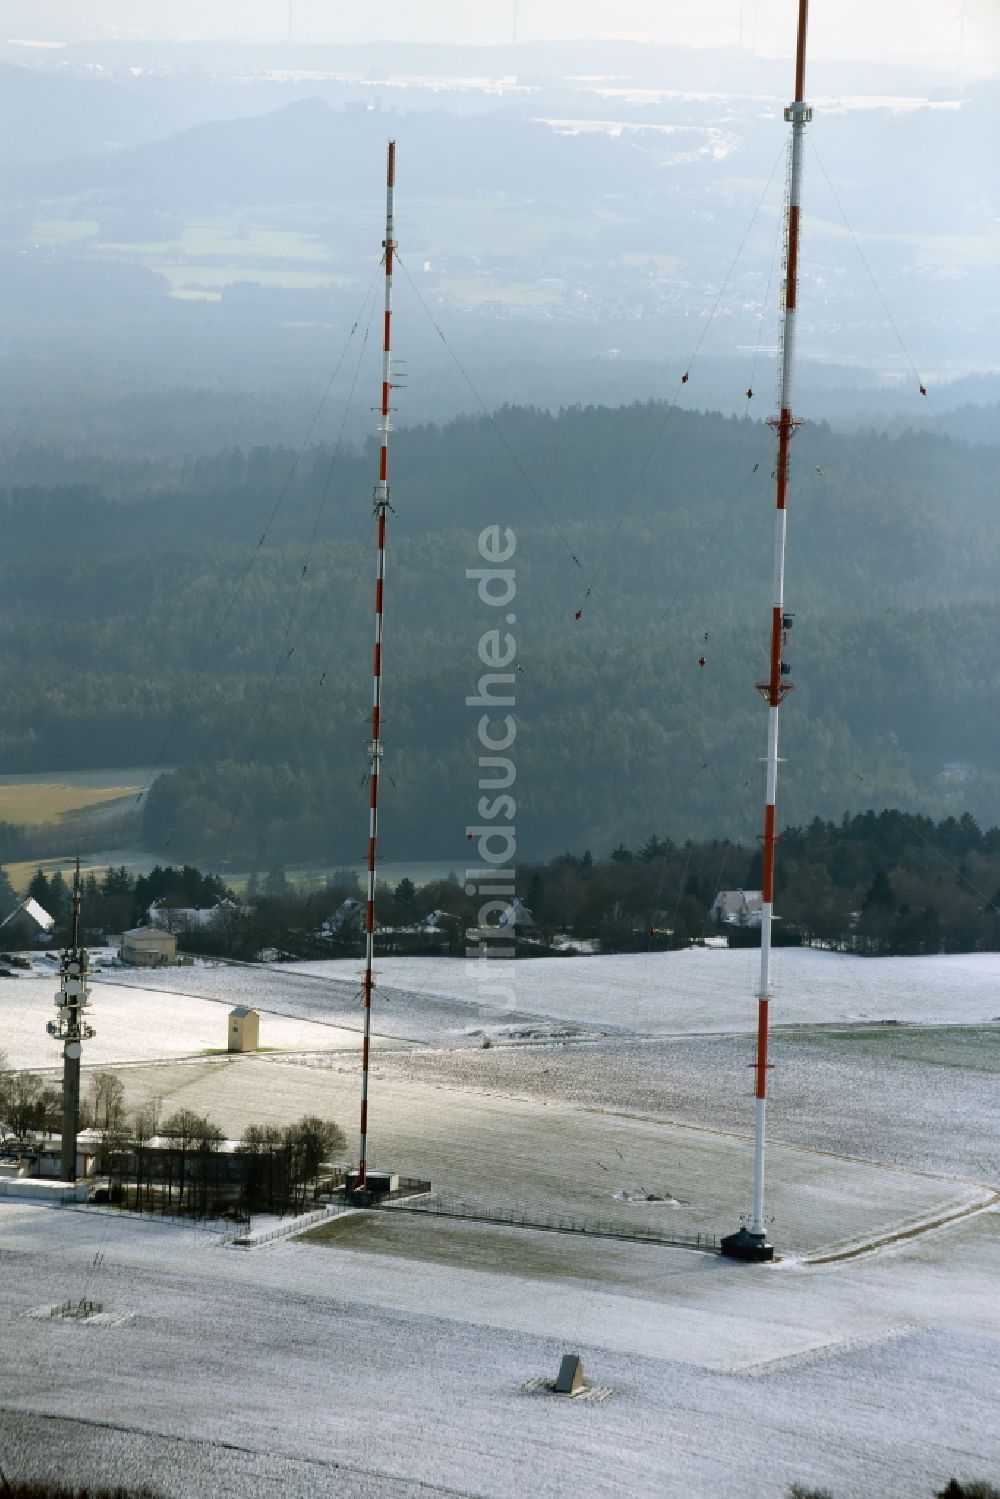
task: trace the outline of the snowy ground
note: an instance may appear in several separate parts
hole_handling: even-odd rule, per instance
[[[392,1076],[378,1066],[371,1081],[371,1164],[416,1177],[429,1177],[442,1197],[541,1216],[635,1225],[653,1216],[671,1232],[717,1234],[738,1226],[739,1211],[749,1206],[751,1150],[746,1136],[575,1107],[551,1099],[533,1100]],[[957,1179],[842,1158],[822,1150],[781,1145],[775,1140],[769,1151],[769,1199],[776,1241],[788,1252],[817,1252],[896,1229],[980,1199],[984,1181],[972,1170]],[[359,1086],[357,1060],[247,1057],[129,1069],[123,1076],[129,1106],[158,1098],[164,1111],[182,1107],[208,1112],[227,1134],[238,1136],[249,1121],[282,1123],[308,1112],[336,1119],[347,1130],[350,1149],[356,1149]],[[623,1188],[677,1198],[677,1208],[637,1206],[615,1199]]]
[[[197,962],[191,967],[147,971],[119,969],[104,980],[117,986],[141,986],[160,992],[201,997],[221,1003],[248,1003],[268,1012],[335,1025],[360,1032],[363,1023],[361,971],[358,962],[341,965],[320,964],[316,975],[299,965],[258,965]],[[411,1042],[445,1041],[450,1044],[473,1043],[481,1037],[482,1011],[474,999],[437,995],[421,990],[418,983],[409,991],[383,982],[377,990],[378,1030],[381,1035]],[[535,1017],[517,1014],[503,1016],[505,1021],[531,1027]]]
[[[515,1254],[506,1272],[407,1254],[286,1242],[256,1252],[226,1248],[190,1231],[62,1210],[0,1206],[0,1317],[6,1350],[0,1375],[0,1430],[7,1476],[55,1469],[82,1479],[150,1480],[175,1499],[218,1496],[407,1495],[421,1492],[492,1496],[703,1496],[740,1493],[750,1499],[779,1499],[792,1481],[827,1485],[842,1499],[929,1496],[951,1477],[995,1476],[1000,1462],[996,1401],[1000,1386],[999,1236],[997,1215],[984,1215],[877,1257],[823,1269],[787,1262],[761,1271],[649,1246],[574,1246],[563,1264],[522,1266]],[[526,1381],[555,1372],[565,1350],[581,1353],[588,1379],[615,1391],[603,1403],[571,1402],[522,1389]],[[29,1313],[85,1294],[127,1319],[115,1326],[89,1327]]]
[[[752,1029],[756,1023],[754,996],[759,954],[755,950],[692,949],[672,953],[536,959],[484,964],[491,976],[502,970],[502,982],[513,985],[518,1011],[580,1024],[657,1034]],[[771,1014],[775,1025],[850,1022],[899,1018],[918,1023],[977,1023],[1000,1018],[1000,953],[910,958],[871,959],[810,949],[778,948],[772,957],[775,997]],[[470,1000],[481,1005],[485,1014],[498,1018],[487,987],[478,985],[479,966],[461,959],[386,957],[378,965],[385,984],[417,994]],[[342,980],[358,972],[358,963],[336,961],[290,965],[293,971]]]
[[[95,980],[91,986],[91,1020],[97,1036],[86,1044],[85,1065],[91,1067],[189,1055],[226,1048],[228,1040],[228,1005],[251,1002],[238,982],[241,970],[232,970],[236,977],[225,1005],[182,993],[168,993],[139,986],[124,987]],[[59,986],[56,974],[23,976],[0,983],[0,1046],[12,1068],[51,1068],[61,1065],[61,1050],[46,1033],[46,1023],[55,1017],[54,999]],[[284,1050],[354,1046],[357,1038],[350,1032],[321,1023],[291,1019],[282,1015],[264,1014],[260,1024],[260,1046]]]
[[[838,1499],[926,1499],[949,1478],[1000,1475],[999,1213],[991,1206],[1000,1177],[1000,960],[996,956],[879,961],[784,949],[779,955],[766,1198],[781,1262],[759,1269],[656,1246],[400,1215],[350,1216],[308,1240],[239,1251],[203,1232],[75,1210],[0,1203],[0,1459],[6,1472],[153,1482],[174,1499],[198,1496],[524,1494],[781,1498],[791,1481],[827,1485]],[[540,1216],[721,1234],[735,1227],[749,1197],[754,952],[697,952],[659,956],[527,961],[513,965],[517,1011],[486,1003],[462,961],[386,959],[377,996],[371,1103],[372,1164],[432,1178],[441,1197]],[[360,1084],[357,963],[265,968],[207,963],[151,974],[115,970],[97,982],[85,1068],[120,1060],[129,1107],[151,1100],[206,1111],[231,1135],[253,1120],[283,1123],[310,1111],[339,1120],[354,1150]],[[52,975],[0,984],[1,1041],[16,1066],[56,1064],[44,1027],[56,986]],[[616,1392],[603,1403],[564,1403],[521,1386],[555,1370],[567,1349],[582,1352],[589,1377]],[[226,1007],[240,1001],[260,1008],[266,1055],[199,1056],[225,1045]],[[25,1314],[86,1295],[126,1320],[100,1328]],[[673,1197],[674,1206],[629,1204],[623,1190]],[[865,1245],[861,1258],[806,1263]]]
[[[546,1028],[659,1035],[748,1031],[756,1026],[755,984],[759,956],[754,950],[694,949],[671,953],[536,959],[480,964],[462,959],[391,957],[379,959],[375,1024],[380,1034],[406,1040],[456,1044]],[[1000,1018],[1000,953],[875,959],[808,949],[778,949],[774,955],[775,999],[772,1005],[773,1025],[851,1024],[895,1020],[919,1024],[982,1024]],[[105,976],[106,982],[260,1007],[286,1016],[360,1029],[361,963],[343,960],[264,966],[214,963],[150,972],[122,969]],[[512,987],[517,1005],[496,1002],[498,984]]]
[[[983,1027],[888,1027],[782,1030],[770,1038],[769,1137],[822,1151],[963,1178],[1000,1182],[1000,1024]],[[748,1064],[753,1058],[753,1037],[742,1036],[620,1037],[552,1044],[496,1044],[489,1048],[422,1048],[375,1054],[385,1076],[596,1111],[670,1121],[715,1131],[747,1133],[752,1122]]]

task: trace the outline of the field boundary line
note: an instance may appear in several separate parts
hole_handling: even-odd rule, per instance
[[[879,1250],[912,1240],[941,1228],[995,1209],[1000,1205],[1000,1192],[993,1190],[975,1202],[880,1236],[835,1251],[802,1257],[797,1260],[798,1264],[810,1267],[845,1262],[875,1253]]]

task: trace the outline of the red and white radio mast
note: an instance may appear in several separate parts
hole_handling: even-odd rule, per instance
[[[368,1111],[372,1000],[374,985],[374,950],[379,778],[383,754],[381,716],[381,695],[384,594],[387,514],[389,510],[388,462],[392,380],[391,355],[395,161],[395,140],[388,142],[386,220],[384,247],[385,288],[382,379],[379,431],[380,437],[379,472],[374,501],[377,556],[375,598],[375,625],[373,671],[373,697],[369,781],[369,828],[366,913],[365,919],[366,955],[364,978],[364,1020],[359,1165],[355,1186],[360,1192],[367,1188]]]
[[[813,114],[804,101],[808,0],[799,0],[794,101],[783,112],[791,127],[785,213],[785,274],[780,359],[779,415],[768,422],[777,433],[776,512],[768,680],[757,684],[769,707],[766,770],[766,797],[763,842],[761,947],[755,1082],[756,1103],[752,1216],[748,1226],[722,1240],[722,1252],[734,1258],[759,1261],[773,1259],[773,1247],[767,1242],[763,1202],[767,1077],[767,1045],[771,991],[771,957],[776,833],[775,829],[780,707],[791,686],[784,651],[793,617],[784,610],[784,579],[790,444],[800,422],[791,415],[795,354],[802,162],[805,126]]]

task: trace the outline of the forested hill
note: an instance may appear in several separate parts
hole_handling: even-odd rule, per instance
[[[759,819],[764,710],[753,683],[765,672],[773,519],[773,437],[762,424],[647,405],[546,414],[526,409],[399,432],[394,440],[385,669],[385,856],[462,858],[467,824],[478,823],[477,712],[464,703],[484,668],[476,653],[482,631],[504,624],[467,579],[481,528],[495,523],[516,532],[516,822],[520,849],[533,856],[646,835],[752,837]],[[373,453],[306,452],[280,504],[295,454],[265,447],[206,459],[115,463],[31,447],[4,455],[1,499],[4,710],[0,727],[2,772],[158,763],[183,767],[155,784],[144,814],[149,848],[214,866],[302,859],[353,860],[362,842],[371,649]],[[967,809],[983,821],[1000,821],[997,735],[1000,544],[994,451],[924,434],[845,436],[807,425],[794,439],[786,603],[796,616],[787,653],[795,686],[784,719],[781,820],[802,823],[864,806],[899,805],[937,815]]]

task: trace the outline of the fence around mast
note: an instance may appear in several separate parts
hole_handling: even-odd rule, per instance
[[[430,1184],[400,1182],[400,1197],[372,1202],[372,1209],[387,1213],[405,1213],[417,1216],[431,1216],[520,1229],[653,1244],[713,1253],[718,1251],[719,1241],[715,1235],[700,1232],[687,1234],[651,1224],[632,1224],[618,1221],[554,1214],[548,1215],[513,1206],[470,1203],[456,1198],[428,1195],[420,1202],[412,1195],[421,1188],[430,1189]],[[652,1201],[640,1205],[639,1210],[656,1211],[660,1205]],[[664,1210],[671,1211],[664,1203]]]

